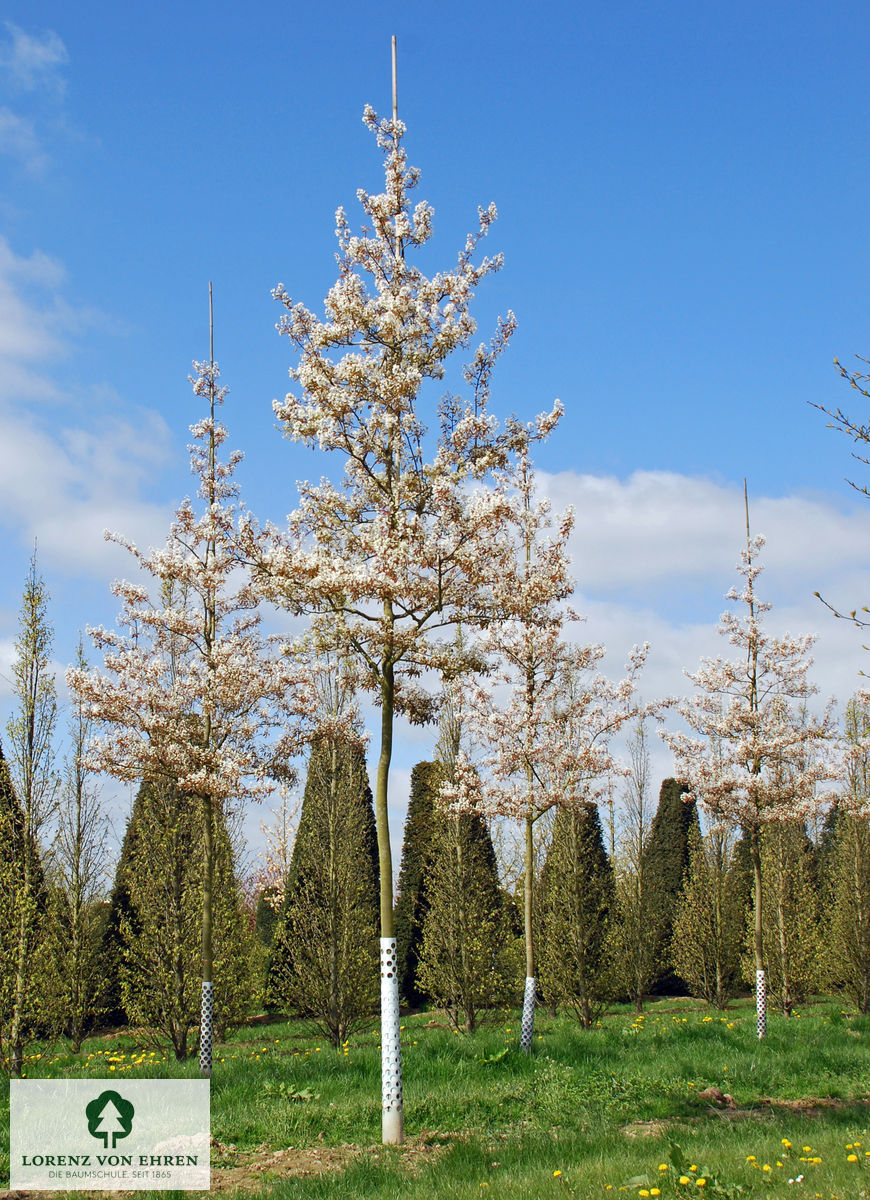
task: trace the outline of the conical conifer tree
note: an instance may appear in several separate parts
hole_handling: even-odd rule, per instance
[[[765,909],[764,946],[769,996],[786,1016],[816,988],[821,977],[820,899],[816,881],[816,867],[813,847],[802,822],[794,820],[768,824],[763,828],[761,839],[762,896]],[[743,963],[747,975],[751,969],[748,954]]]
[[[285,889],[285,900],[273,946],[267,988],[270,1003],[310,1018],[337,1048],[354,1028],[373,1014],[377,1000],[377,927],[379,899],[379,865],[375,819],[362,746],[327,736],[317,739],[311,751],[300,820]]]
[[[845,714],[845,737],[848,748],[846,786],[827,813],[817,857],[820,865],[820,888],[825,915],[822,936],[824,976],[826,985],[843,990],[865,1015],[870,1009],[870,822],[867,815],[870,802],[870,706],[865,699],[854,697],[848,704]]]
[[[423,887],[426,903],[423,919],[418,974],[420,985],[438,1006],[444,1008],[454,1025],[473,1031],[483,1011],[517,998],[521,966],[520,943],[508,935],[508,919],[498,878],[497,861],[487,825],[479,814],[436,811],[431,862],[424,873]]]
[[[654,991],[680,991],[685,983],[675,975],[669,956],[675,912],[689,864],[689,832],[699,826],[695,801],[682,801],[682,795],[689,785],[673,777],[662,781],[658,803],[644,852],[645,857],[644,870],[649,903],[650,924],[649,935],[660,949],[660,967]]]
[[[585,1028],[589,1028],[614,989],[607,967],[606,956],[609,925],[613,914],[615,885],[613,867],[606,852],[598,809],[594,803],[585,802],[579,809],[558,809],[553,828],[552,839],[541,874],[539,907],[541,924],[540,978],[545,998],[553,1005],[563,1004],[573,1010]]]
[[[262,944],[267,948],[272,948],[278,924],[278,913],[274,905],[274,888],[266,888],[257,898],[255,913],[255,931]]]
[[[839,824],[845,813],[841,811],[841,805],[836,799],[826,813],[823,821],[818,845],[816,847],[816,857],[819,885],[822,890],[829,889],[832,883],[835,870],[836,850],[839,834]]]
[[[437,827],[436,810],[439,789],[446,776],[443,763],[425,761],[416,764],[412,771],[410,797],[406,819],[395,909],[395,921],[400,994],[408,1005],[419,1007],[429,998],[421,986],[418,976],[419,957],[422,944],[423,920],[427,906],[426,883],[434,858],[434,839]]]
[[[751,897],[751,864],[743,865],[736,871],[728,838],[722,830],[716,828],[703,837],[697,824],[689,829],[689,866],[675,911],[671,947],[671,959],[678,974],[686,983],[691,994],[702,998],[717,1008],[725,1008],[735,992],[740,975],[740,955]]]
[[[7,764],[0,746],[0,911],[2,915],[0,922],[0,1049],[9,1046],[9,1034],[16,1001],[16,979],[21,906],[24,900],[25,822],[23,810],[11,781]],[[33,860],[39,873],[36,890],[44,898],[44,882],[41,865],[34,854]],[[0,1064],[10,1068],[11,1061],[3,1064],[1,1059]]]
[[[824,978],[827,985],[842,990],[864,1015],[870,1012],[870,823],[865,816],[850,812],[842,812],[836,823],[836,839],[829,855],[827,886],[825,891],[826,909],[822,938]]]
[[[205,840],[198,806],[166,782],[142,783],[133,808],[116,874],[105,940],[108,956],[116,963],[118,1008],[131,1023],[156,1029],[169,1039],[179,1061],[189,1054],[191,1032],[199,1026],[202,889]],[[215,962],[222,968],[215,987],[215,1028],[220,1033],[243,1018],[258,998],[256,956],[234,869],[233,850],[224,814],[217,810],[213,827],[214,892],[212,938]]]

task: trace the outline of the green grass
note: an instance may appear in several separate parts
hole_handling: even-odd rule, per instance
[[[756,1196],[856,1200],[870,1193],[869,1021],[832,1003],[816,1003],[790,1019],[771,1016],[767,1040],[758,1043],[751,1003],[742,1001],[723,1015],[686,1001],[650,1003],[642,1019],[622,1008],[586,1032],[568,1018],[539,1015],[533,1054],[517,1052],[518,1017],[511,1013],[471,1037],[457,1036],[426,1014],[405,1018],[403,1053],[407,1146],[380,1147],[380,1056],[376,1032],[355,1037],[340,1053],[291,1022],[242,1029],[218,1049],[212,1088],[212,1134],[223,1146],[213,1157],[213,1187],[233,1179],[229,1194],[305,1200],[347,1198],[534,1200],[541,1198],[636,1196],[658,1187],[660,1196]],[[27,1059],[26,1075],[46,1077],[196,1077],[196,1062],[179,1064],[159,1053],[137,1051],[131,1037],[92,1040],[78,1057],[56,1046]],[[713,1085],[734,1097],[733,1109],[698,1100],[698,1093]],[[7,1140],[0,1154],[0,1171],[8,1178]],[[293,1154],[275,1159],[272,1152],[290,1148]],[[241,1191],[242,1174],[256,1181]]]

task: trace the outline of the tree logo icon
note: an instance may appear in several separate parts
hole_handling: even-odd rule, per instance
[[[102,1139],[105,1149],[114,1149],[118,1139],[128,1136],[131,1131],[135,1107],[114,1090],[108,1090],[103,1092],[86,1106],[85,1111],[88,1123],[88,1131],[93,1137]]]

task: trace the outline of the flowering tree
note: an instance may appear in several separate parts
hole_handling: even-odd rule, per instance
[[[396,713],[421,723],[434,715],[434,703],[417,682],[424,670],[456,673],[467,655],[431,634],[460,620],[494,610],[492,581],[499,578],[506,543],[502,531],[507,502],[499,489],[473,490],[471,485],[503,461],[510,447],[531,436],[513,422],[500,434],[487,410],[492,369],[514,330],[513,314],[500,321],[492,345],[479,347],[463,374],[471,397],[445,396],[439,407],[439,432],[430,438],[421,411],[425,387],[445,376],[444,362],[453,351],[467,345],[476,327],[468,309],[475,286],[502,263],[499,257],[473,262],[476,248],[497,215],[494,206],[479,210],[479,232],[468,238],[454,268],[427,278],[407,257],[430,238],[432,211],[423,201],[411,208],[410,197],[419,173],[407,166],[401,121],[381,120],[367,107],[364,118],[385,158],[385,190],[380,194],[357,193],[371,226],[355,236],[342,209],[337,214],[339,277],[327,296],[323,321],[278,287],[275,294],[286,310],[279,327],[299,351],[299,365],[290,373],[301,391],[274,405],[288,438],[339,456],[344,466],[344,483],[301,484],[300,503],[284,536],[273,530],[264,550],[251,527],[251,554],[259,556],[263,594],[297,611],[309,613],[320,644],[356,658],[362,683],[382,708],[375,799],[380,866],[380,916],[382,981],[383,1135],[385,1142],[401,1142],[403,1131],[397,976],[388,811],[388,781]],[[539,419],[532,436],[542,436],[558,419],[559,408]]]
[[[566,513],[554,540],[544,536],[550,522],[547,503],[534,501],[534,479],[527,453],[519,455],[512,514],[518,531],[512,568],[499,581],[513,617],[493,622],[481,637],[482,648],[495,664],[486,679],[464,686],[459,704],[465,728],[481,751],[475,762],[461,749],[455,767],[455,782],[442,787],[442,797],[461,808],[513,818],[523,823],[525,844],[524,907],[526,974],[520,1047],[529,1052],[533,1035],[536,980],[533,907],[535,872],[534,824],[557,804],[578,810],[595,795],[594,781],[617,769],[608,747],[612,735],[638,712],[633,703],[636,677],[644,661],[646,647],[632,650],[625,679],[614,685],[595,669],[606,651],[599,645],[572,646],[562,639],[562,628],[568,612],[556,603],[571,591],[565,547],[573,516]]]
[[[743,618],[727,611],[721,619],[718,631],[743,652],[738,660],[705,659],[696,673],[689,676],[699,693],[676,707],[695,734],[662,730],[662,736],[675,753],[678,774],[691,782],[685,795],[696,798],[717,825],[740,826],[748,840],[753,872],[754,926],[758,1038],[766,1034],[766,992],[763,945],[761,832],[766,823],[805,817],[815,804],[817,785],[837,773],[827,747],[834,730],[830,709],[821,717],[810,716],[790,702],[803,700],[818,690],[807,679],[813,635],[775,637],[764,630],[761,617],[771,606],[756,599],[754,583],[762,569],[756,560],[765,538],[750,538],[747,504],[747,542],[737,569],[746,581],[741,591],[731,588],[727,597],[747,606]]]
[[[142,584],[120,580],[111,589],[124,603],[119,620],[124,634],[99,628],[88,631],[104,655],[104,670],[73,669],[66,673],[70,688],[88,704],[91,717],[104,731],[90,741],[87,764],[124,780],[167,781],[201,807],[204,837],[202,936],[202,1021],[200,1033],[200,1066],[203,1074],[211,1074],[213,1005],[212,921],[215,808],[228,802],[258,798],[272,790],[272,781],[293,775],[288,763],[300,748],[300,727],[289,725],[291,717],[308,712],[313,705],[294,659],[271,651],[259,634],[258,601],[247,581],[233,590],[239,563],[235,541],[237,515],[232,500],[239,491],[231,476],[242,455],[234,451],[221,463],[216,452],[227,436],[226,428],[215,419],[215,407],[223,401],[225,389],[217,389],[218,368],[213,360],[195,365],[194,393],[208,399],[209,415],[192,426],[191,469],[200,481],[198,495],[204,504],[199,516],[188,498],[178,508],[165,548],[144,553],[120,535],[105,535],[128,549],[142,569],[160,582],[160,600],[156,603]],[[263,738],[271,729],[279,732],[270,743]]]
[[[252,906],[256,905],[259,925],[262,905],[272,914],[273,919],[283,905],[287,875],[289,870],[301,807],[301,797],[290,795],[288,791],[284,791],[279,806],[272,810],[272,822],[260,821],[260,831],[264,841],[264,847],[257,856],[259,861],[245,882],[247,899]]]

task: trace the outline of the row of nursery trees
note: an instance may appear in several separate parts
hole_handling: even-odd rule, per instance
[[[492,374],[516,327],[510,312],[437,404],[433,430],[422,418],[433,386],[445,386],[447,360],[474,336],[469,304],[476,286],[502,262],[476,254],[497,213],[484,208],[454,267],[427,278],[412,260],[431,235],[432,210],[411,200],[419,174],[406,163],[403,123],[365,111],[386,165],[383,194],[358,193],[368,223],[357,236],[341,209],[336,214],[339,272],[320,319],[278,287],[282,332],[296,349],[295,389],[273,407],[286,435],[339,464],[340,480],[303,485],[286,530],[260,525],[240,507],[233,473],[241,455],[219,453],[228,433],[215,414],[223,399],[212,343],[192,382],[207,414],[191,427],[198,494],[180,505],[164,547],[145,552],[118,535],[140,569],[136,580],[116,582],[120,630],[91,630],[102,666],[79,663],[67,672],[74,724],[69,795],[73,848],[49,873],[42,853],[59,794],[49,755],[55,703],[36,566],[28,586],[16,670],[19,716],[13,721],[4,851],[2,1038],[13,1070],[20,1072],[47,890],[64,892],[71,947],[93,913],[93,881],[80,864],[99,862],[100,823],[89,792],[90,773],[104,772],[138,787],[138,833],[128,835],[129,883],[119,880],[111,917],[122,944],[118,1003],[136,1022],[154,1020],[139,999],[152,960],[173,961],[190,942],[169,918],[169,896],[199,910],[200,1012],[172,1038],[181,1051],[196,1026],[201,1071],[211,1074],[215,995],[227,1021],[231,997],[252,987],[230,946],[244,926],[233,888],[228,815],[293,778],[292,761],[308,747],[310,768],[340,814],[348,809],[338,782],[365,743],[353,695],[365,692],[379,711],[373,803],[380,960],[383,1137],[389,1143],[403,1140],[399,984],[409,965],[406,941],[399,954],[387,808],[395,717],[424,724],[448,712],[437,803],[446,809],[426,893],[429,910],[458,896],[455,880],[489,862],[490,883],[467,893],[483,915],[459,915],[482,942],[496,891],[486,824],[496,819],[517,829],[524,880],[540,882],[517,891],[523,1004],[521,1046],[531,1048],[536,997],[575,1003],[574,963],[586,933],[566,900],[549,900],[575,870],[572,847],[594,841],[592,812],[620,768],[611,751],[614,735],[664,707],[637,703],[636,685],[646,648],[631,651],[624,679],[613,683],[598,670],[604,647],[570,641],[569,511],[555,522],[535,492],[531,451],[559,423],[560,404],[528,424],[489,415]],[[765,857],[781,829],[799,828],[817,803],[818,784],[843,772],[832,760],[833,717],[807,713],[809,638],[771,637],[762,626],[763,605],[755,595],[760,540],[748,537],[741,565],[743,615],[726,615],[722,627],[738,656],[704,663],[693,677],[697,697],[677,706],[690,732],[664,734],[675,752],[675,773],[707,815],[712,859],[728,865],[728,839],[742,830],[753,899],[752,942],[761,1036],[764,1030],[765,949],[775,903],[766,902]],[[289,864],[268,984],[278,999],[304,1010],[297,950],[302,939],[320,954],[325,933],[304,914],[314,887],[300,864]],[[618,871],[600,859],[602,914],[588,932],[608,947],[616,923],[624,931],[647,921],[642,906],[610,919],[620,901]],[[454,948],[440,944],[431,919],[419,949],[413,987],[455,1005],[457,995],[436,982]],[[309,621],[305,638],[278,644],[261,637],[260,613],[267,602]],[[303,813],[296,845],[323,843],[322,828],[307,829]],[[510,937],[492,971],[514,978]],[[356,946],[362,975],[373,969],[365,939]],[[151,888],[156,926],[135,896]],[[633,994],[641,996],[648,976],[639,966]],[[160,986],[178,992],[172,972]],[[644,861],[642,822],[637,862]]]
[[[648,758],[642,724],[633,741],[634,770],[618,824],[611,810],[588,801],[555,810],[536,838],[534,906],[539,969],[538,1000],[573,1013],[585,1028],[591,1026],[613,1000],[631,1001],[640,1012],[646,995],[655,990],[687,992],[721,1008],[755,975],[753,877],[748,837],[715,828],[702,832],[695,803],[683,801],[684,783],[665,779],[654,812],[648,797]],[[524,873],[495,851],[489,825],[477,814],[446,810],[440,795],[455,763],[455,748],[442,735],[436,760],[414,767],[396,903],[399,986],[405,1004],[441,1008],[456,1029],[472,1030],[480,1019],[515,1004],[522,981]],[[286,876],[259,899],[258,929],[271,950],[267,998],[277,1008],[306,1015],[338,1046],[372,1011],[374,992],[371,965],[377,884],[373,822],[361,759],[344,767],[345,801],[334,806],[335,786],[322,748],[312,760],[297,841]],[[800,819],[765,827],[761,839],[765,958],[771,995],[785,1016],[814,991],[837,989],[866,1013],[870,1004],[870,847],[866,821],[839,802],[828,810],[813,839]],[[866,735],[868,712],[852,703],[846,721]],[[343,837],[352,827],[357,843]]]
[[[695,803],[683,801],[684,784],[665,779],[653,813],[648,792],[649,769],[644,726],[639,724],[632,742],[632,769],[619,811],[589,802],[557,811],[537,829],[534,889],[539,962],[539,997],[554,1010],[567,1007],[588,1028],[614,1000],[632,1000],[639,1011],[652,990],[686,991],[722,1008],[754,976],[752,873],[748,840],[717,828],[702,833]],[[179,790],[162,783],[141,786],[134,803],[108,900],[99,879],[105,848],[90,835],[82,853],[70,855],[71,833],[98,818],[94,795],[85,790],[86,806],[63,805],[55,844],[34,859],[37,881],[25,1020],[19,1039],[65,1033],[78,1048],[86,1031],[111,1024],[154,1030],[184,1059],[199,1028],[199,938],[204,852],[199,816]],[[362,746],[341,738],[320,738],[310,753],[298,829],[283,806],[270,833],[272,858],[244,888],[239,883],[235,842],[222,813],[215,825],[213,943],[217,987],[215,1013],[219,1034],[266,1006],[311,1020],[337,1047],[373,1016],[377,995],[376,948],[379,882],[375,821]],[[460,731],[447,706],[436,760],[414,767],[395,910],[400,994],[406,1005],[440,1007],[458,1030],[517,1003],[523,968],[522,907],[525,880],[503,837],[497,855],[488,823],[477,813],[450,812],[440,798],[456,761]],[[870,1009],[870,830],[853,801],[867,802],[867,762],[850,772],[851,793],[832,806],[811,836],[800,820],[766,826],[761,837],[765,957],[771,995],[786,1016],[813,991],[839,989],[865,1013]],[[22,815],[4,762],[0,787],[0,820],[13,834],[4,856],[22,865]],[[10,925],[3,943],[4,1035],[11,1033],[15,943]],[[846,713],[847,735],[856,746],[867,738],[870,711],[853,700]]]

